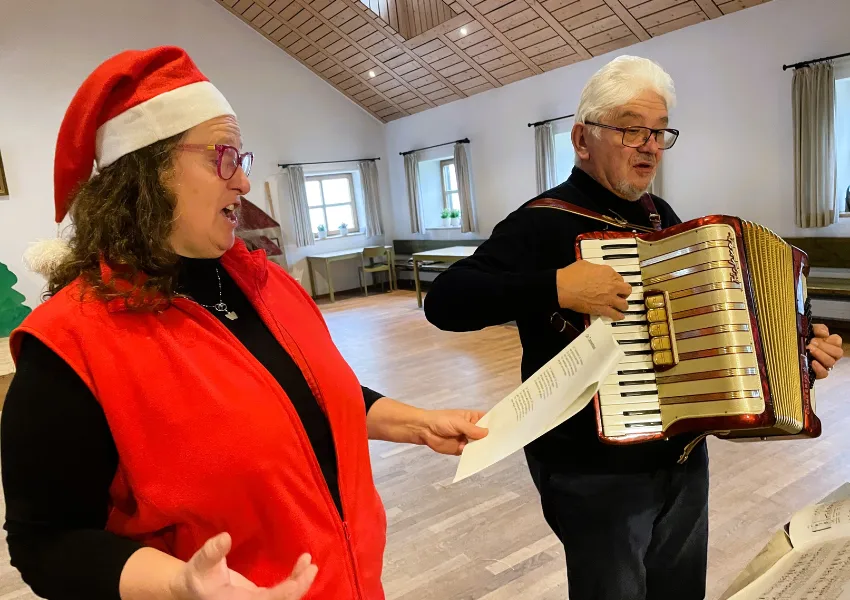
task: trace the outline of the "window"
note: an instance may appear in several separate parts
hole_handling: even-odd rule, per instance
[[[310,211],[310,221],[314,236],[318,237],[318,226],[324,225],[328,235],[340,235],[340,225],[345,224],[349,233],[359,232],[359,226],[352,173],[338,173],[333,174],[306,176],[305,182],[308,204]]]
[[[843,65],[836,65],[835,114],[836,168],[836,187],[837,201],[842,218],[850,218],[850,61],[846,61]]]
[[[441,178],[442,184],[443,206],[444,210],[460,210],[459,195],[454,160],[450,159],[440,161]]]

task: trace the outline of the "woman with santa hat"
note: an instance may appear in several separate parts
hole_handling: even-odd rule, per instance
[[[17,370],[2,415],[2,473],[7,506],[6,526],[12,562],[37,594],[49,599],[86,598],[228,600],[383,599],[381,577],[386,521],[370,468],[368,438],[425,444],[439,452],[457,455],[469,439],[484,437],[477,411],[426,411],[402,404],[362,387],[334,344],[318,309],[300,285],[261,252],[250,252],[235,236],[240,196],[248,193],[252,154],[243,150],[239,125],[231,106],[180,48],[164,47],[124,52],[106,61],[87,78],[73,99],[60,128],[55,157],[55,219],[58,224],[70,213],[74,231],[65,249],[43,248],[29,260],[48,277],[48,297],[10,337]]]

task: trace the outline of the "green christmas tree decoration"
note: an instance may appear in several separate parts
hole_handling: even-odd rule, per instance
[[[24,305],[25,296],[13,289],[18,280],[16,276],[2,263],[0,263],[0,338],[8,337],[11,333],[24,319],[32,310]]]

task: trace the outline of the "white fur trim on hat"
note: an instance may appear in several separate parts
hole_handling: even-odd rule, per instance
[[[226,115],[235,115],[233,109],[218,89],[208,81],[194,83],[163,93],[143,102],[111,119],[98,128],[96,139],[96,158],[98,169],[106,167],[125,155],[188,130],[195,126],[213,118]]]

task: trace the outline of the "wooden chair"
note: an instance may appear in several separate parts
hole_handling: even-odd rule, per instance
[[[368,286],[366,274],[371,273],[386,272],[386,280],[390,282],[390,289],[392,289],[392,280],[390,271],[391,267],[390,262],[390,254],[388,249],[382,246],[365,247],[362,254],[362,263],[358,270],[358,275],[360,282],[364,289],[364,293],[368,296]],[[384,282],[382,279],[382,292],[384,289]]]

